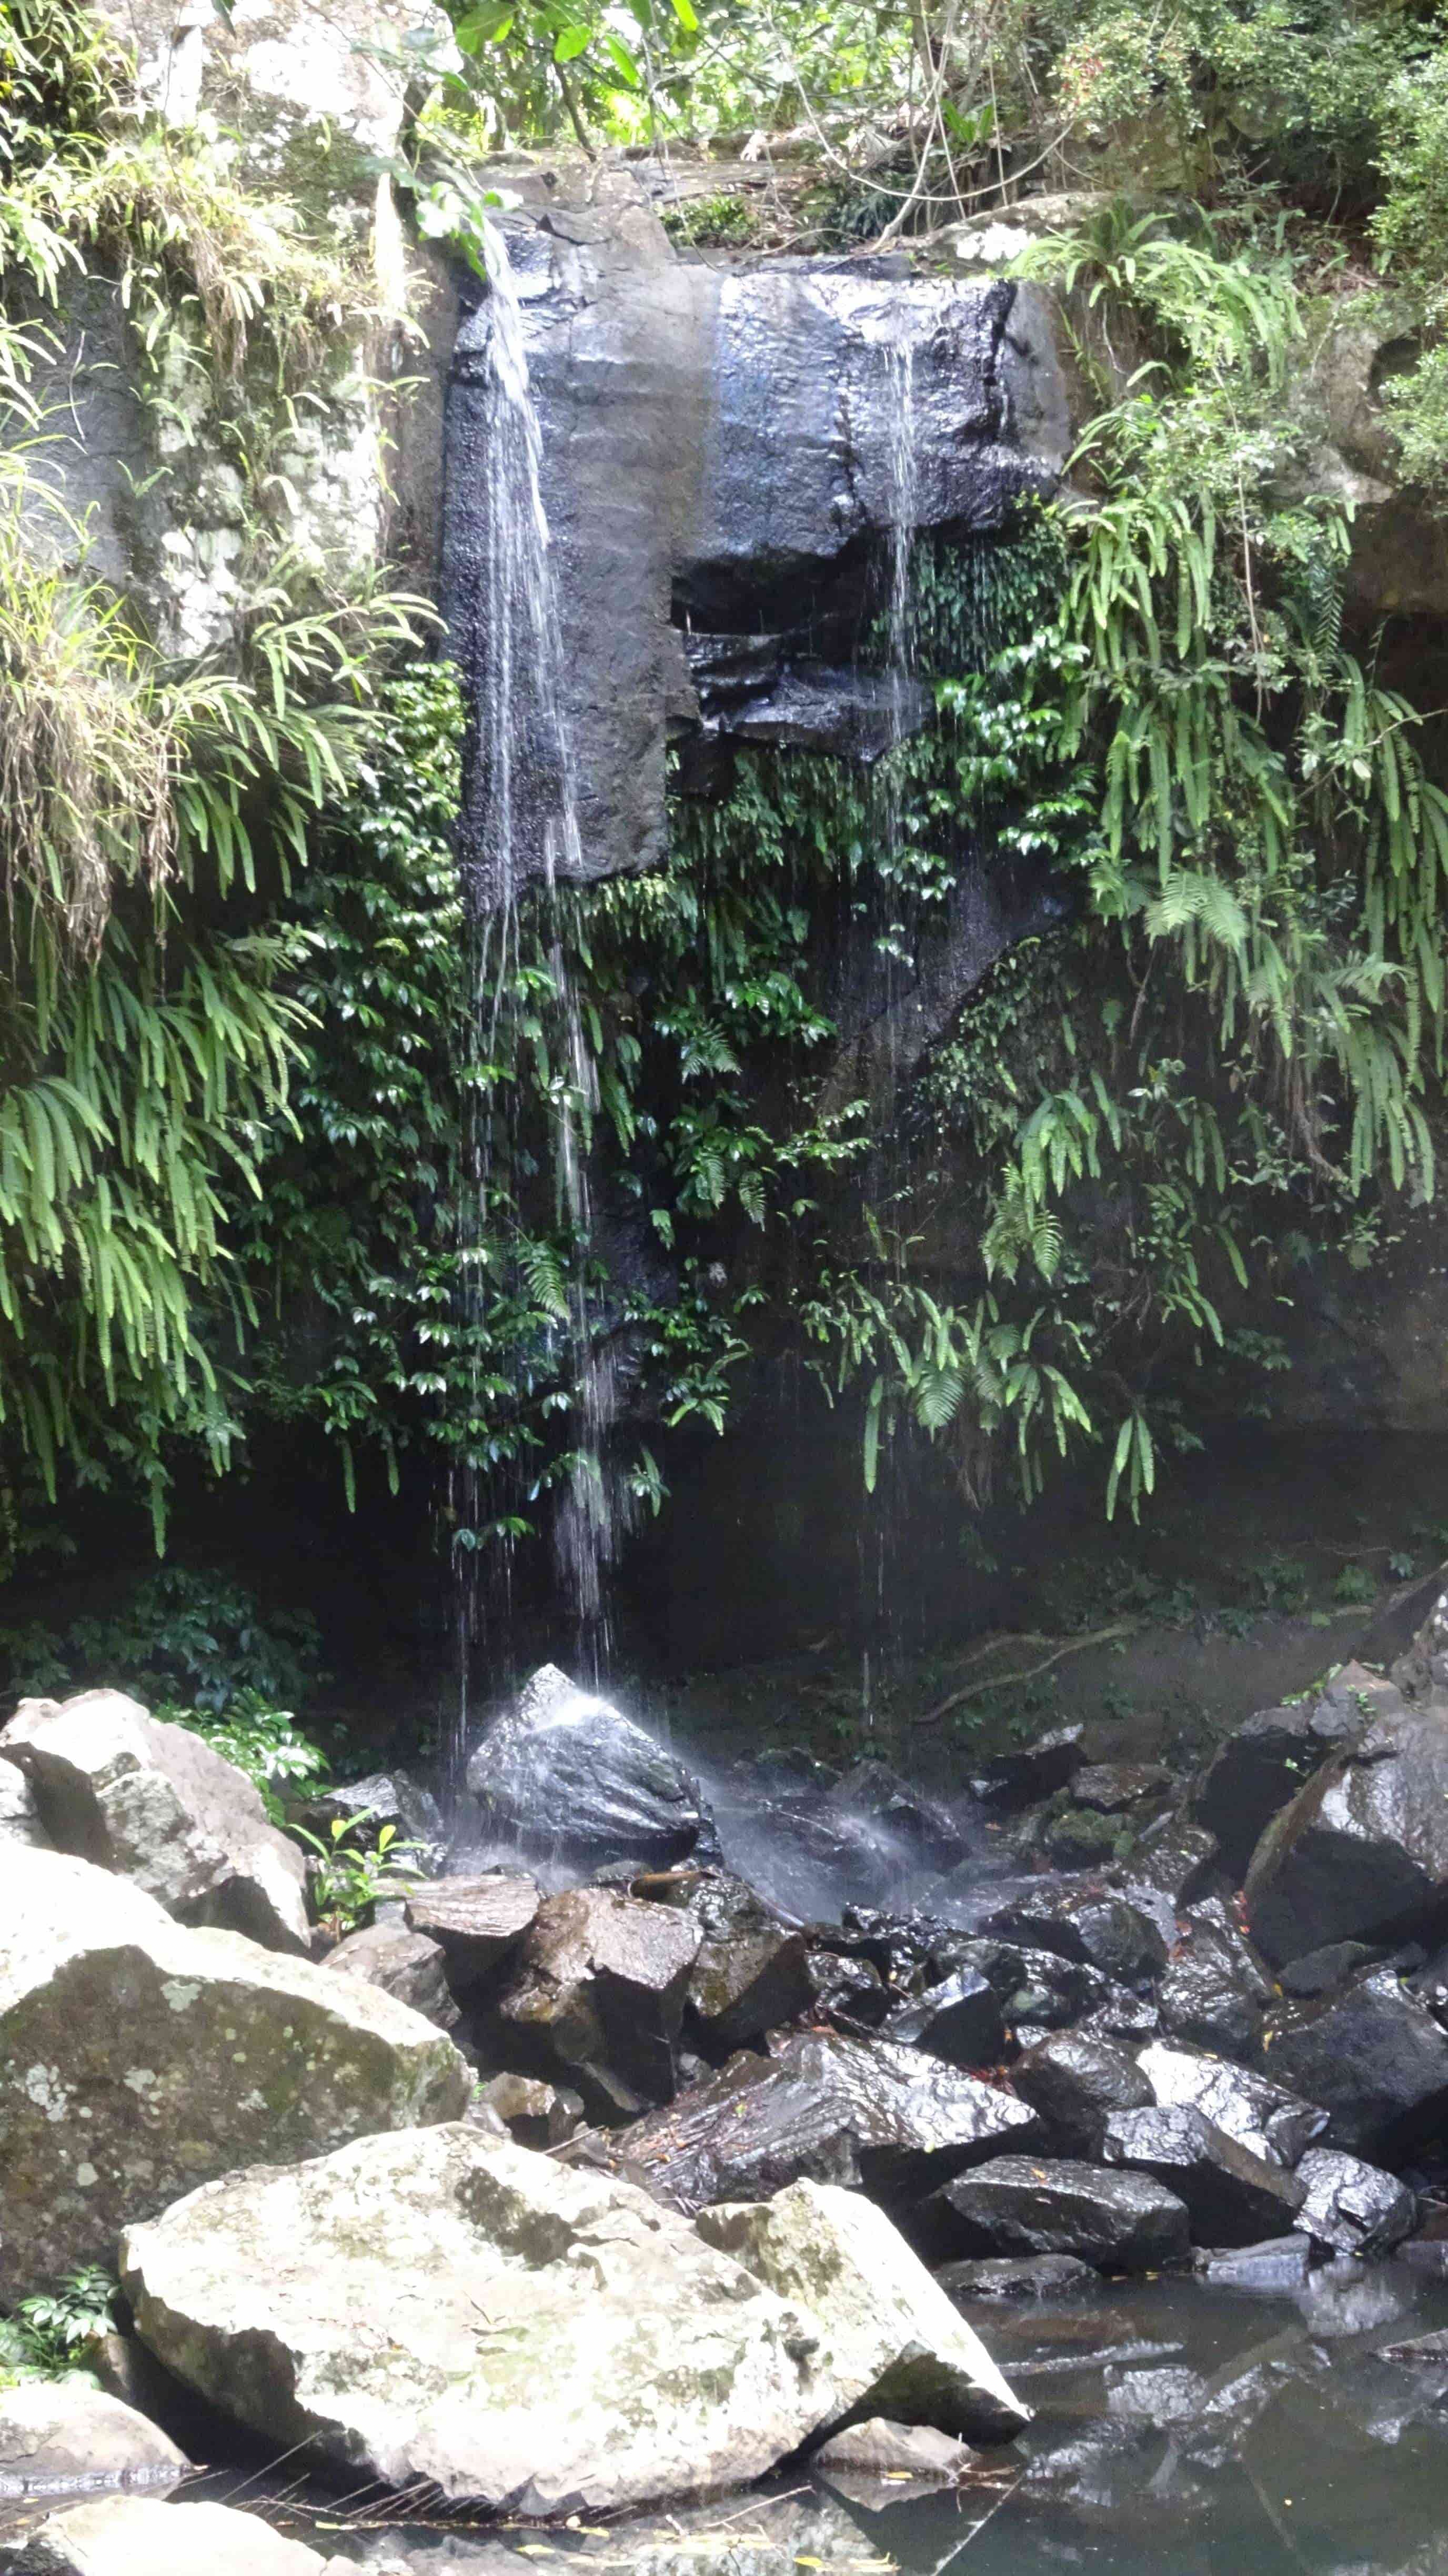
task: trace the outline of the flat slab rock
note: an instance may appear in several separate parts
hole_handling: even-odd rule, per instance
[[[1014,2096],[917,2049],[885,2042],[806,2034],[789,2037],[767,2058],[742,2052],[712,2077],[622,2133],[616,2142],[621,2155],[647,2171],[651,2189],[689,2213],[721,2200],[763,2199],[800,2178],[860,2188],[892,2205],[910,2201],[1010,2139],[1030,2146],[1041,2133],[1036,2113]]]
[[[901,2355],[900,2308],[911,2319],[910,2258],[886,2228],[891,2273],[904,2276],[894,2310],[862,2325],[852,2308],[833,2321],[824,2293],[861,2276],[859,2212],[815,2229],[821,2249],[820,2309],[801,2310],[643,2191],[453,2126],[369,2139],[291,2170],[258,2167],[204,2187],[122,2241],[120,2268],[141,2336],[178,2376],[279,2447],[311,2438],[323,2457],[394,2487],[432,2480],[444,2494],[535,2515],[599,2509],[751,2481],[860,2401]],[[1000,2419],[1003,2384],[982,2355],[981,2399]]]
[[[108,2496],[51,2515],[19,2542],[0,2547],[0,2570],[7,2576],[329,2576],[344,2565],[276,2532],[260,2517],[211,2503],[174,2504],[130,2496]]]
[[[961,2252],[1075,2255],[1101,2269],[1135,2272],[1154,2270],[1185,2259],[1189,2249],[1189,2217],[1182,2199],[1143,2173],[1101,2169],[1081,2162],[1009,2156],[995,2159],[947,2185],[938,2197],[953,2213]]]
[[[65,2380],[25,2382],[0,2390],[0,2498],[59,2481],[174,2484],[190,2473],[190,2462],[160,2428],[77,2372]]]
[[[0,2307],[86,2262],[110,2262],[119,2230],[242,2159],[306,2157],[368,2132],[459,2116],[472,2091],[469,2067],[445,2035],[375,1986],[266,1950],[230,1931],[182,1928],[143,1890],[77,1859],[16,1848],[0,1874],[0,2172],[4,2177],[0,2251]]]
[[[92,1690],[60,1703],[42,1698],[23,1701],[0,1737],[0,1756],[18,1769],[31,1788],[41,1824],[55,1847],[133,1881],[181,1921],[239,1931],[264,1945],[305,1954],[309,1941],[301,1851],[272,1825],[258,1790],[243,1774],[188,1729],[153,1719],[141,1704],[114,1690]]]
[[[407,1927],[437,1943],[446,1957],[450,1983],[459,1994],[470,1994],[513,1954],[538,1913],[543,1897],[537,1881],[528,1874],[496,1872],[470,1877],[451,1877],[412,1888],[404,1902]]]

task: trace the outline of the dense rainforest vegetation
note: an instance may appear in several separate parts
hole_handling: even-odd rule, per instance
[[[868,775],[816,757],[742,754],[722,803],[679,797],[668,865],[525,910],[497,990],[488,942],[468,926],[454,851],[460,697],[427,603],[295,535],[284,460],[300,419],[345,402],[407,320],[380,288],[353,205],[293,170],[259,182],[212,121],[170,131],[129,108],[124,46],[81,0],[0,4],[0,362],[9,423],[0,488],[0,822],[6,872],[0,1166],[0,1521],[8,1566],[59,1540],[85,1492],[135,1496],[164,1548],[173,1479],[196,1452],[221,1477],[278,1434],[370,1508],[433,1497],[441,1552],[523,1537],[577,1467],[576,1323],[620,1360],[620,1481],[658,1509],[681,1424],[727,1431],[731,1390],[752,1355],[791,1359],[859,1414],[865,1481],[894,1433],[946,1441],[970,1497],[1004,1469],[1031,1495],[1060,1456],[1095,1455],[1107,1511],[1144,1506],[1162,1453],[1194,1443],[1209,1412],[1263,1403],[1296,1271],[1330,1252],[1369,1268],[1405,1209],[1432,1196],[1441,1113],[1448,810],[1409,653],[1345,614],[1351,506],[1314,482],[1306,387],[1344,327],[1375,329],[1399,354],[1382,394],[1399,478],[1430,517],[1448,487],[1448,38],[1437,10],[1392,0],[1176,0],[1150,13],[1100,0],[839,0],[457,1],[451,54],[420,40],[406,149],[387,174],[406,219],[472,253],[499,146],[735,154],[769,136],[791,184],[763,213],[737,193],[690,199],[674,225],[686,242],[948,258],[951,227],[1046,205],[1014,267],[1056,295],[1085,421],[1067,492],[998,546],[917,548],[911,646],[939,719]],[[50,335],[88,278],[121,289],[140,388],[176,454],[204,439],[230,459],[241,527],[234,646],[183,659],[103,576],[51,486]],[[840,1096],[823,959],[846,929],[907,971],[931,943],[961,867],[993,853],[1050,881],[1049,920],[997,963],[901,1098]],[[640,1249],[622,1269],[581,1236],[554,1184],[560,1122],[586,1130],[596,1195]]]

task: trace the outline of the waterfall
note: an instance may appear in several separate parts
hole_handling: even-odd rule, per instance
[[[476,1060],[493,1063],[519,963],[518,906],[530,880],[523,854],[542,843],[545,869],[537,893],[558,1021],[557,1068],[550,1101],[556,1217],[571,1241],[564,1373],[575,1430],[568,1484],[555,1515],[554,1538],[560,1573],[576,1624],[579,1659],[597,1675],[607,1647],[604,1588],[617,1534],[603,1447],[619,1401],[611,1355],[596,1350],[588,1308],[588,1249],[594,1237],[588,1153],[597,1100],[596,1072],[569,966],[558,900],[559,885],[584,873],[575,768],[564,708],[564,652],[550,532],[542,485],[543,440],[531,387],[522,304],[503,235],[485,223],[483,249],[487,280],[485,473],[480,497],[483,615],[476,639],[478,832],[465,880],[474,947],[473,1012]],[[484,1471],[472,1464],[455,1479],[454,1523],[466,1537],[453,1551],[458,1579],[460,1690],[444,1771],[453,1785],[460,1780],[469,1731],[468,1674],[482,1611],[475,1535],[483,1502]],[[476,1106],[469,1142],[462,1268],[473,1322],[481,1315],[490,1219],[504,1195],[494,1187],[500,1109],[485,1097]],[[479,1379],[471,1411],[480,1417],[485,1395]]]

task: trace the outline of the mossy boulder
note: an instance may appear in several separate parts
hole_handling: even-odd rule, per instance
[[[146,1892],[79,1859],[15,1848],[0,1879],[0,2172],[4,2178],[0,2252],[0,2308],[85,2261],[110,2261],[120,2229],[240,2162],[311,2157],[358,2135],[459,2117],[472,2088],[466,2063],[447,2037],[381,1989],[263,1949],[234,1932],[180,1927]]]

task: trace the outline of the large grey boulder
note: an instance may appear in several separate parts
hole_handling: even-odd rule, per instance
[[[44,2493],[67,2481],[146,2485],[178,2482],[190,2473],[190,2463],[178,2447],[148,2418],[101,2390],[92,2379],[78,2371],[63,2380],[23,2382],[0,2390],[0,2497],[27,2488]]]
[[[796,2034],[767,2058],[742,2051],[713,2076],[621,2134],[619,2152],[647,2173],[652,2188],[679,2208],[693,2213],[714,2202],[763,2199],[801,2179],[861,2188],[893,2211],[907,2211],[937,2184],[1009,2143],[1031,2146],[1042,2133],[1035,2112],[1012,2095],[914,2048],[831,2035]]]
[[[703,2240],[732,2255],[772,2290],[816,2319],[823,2339],[819,2367],[832,2377],[851,2411],[866,2418],[881,2414],[977,2440],[1010,2439],[1028,2422],[1030,2411],[1015,2398],[979,2339],[881,2211],[855,2193],[802,2180],[767,2203],[716,2207],[701,2212],[696,2223]]]
[[[210,2503],[171,2504],[133,2496],[105,2496],[53,2514],[25,2537],[0,2549],[0,2567],[7,2576],[324,2576],[341,2564],[279,2533],[258,2516]]]
[[[467,1764],[467,1786],[478,1802],[484,1835],[526,1857],[578,1875],[607,1862],[633,1861],[664,1868],[689,1856],[706,1832],[707,1818],[698,1784],[688,1771],[635,1724],[602,1700],[576,1687],[559,1669],[546,1665],[533,1675],[513,1707],[488,1728]]]
[[[33,1793],[41,1822],[57,1848],[134,1881],[180,1921],[225,1927],[274,1948],[305,1953],[308,1943],[303,1855],[270,1821],[259,1792],[246,1777],[190,1730],[152,1718],[141,1705],[118,1691],[93,1689],[61,1703],[42,1699],[24,1700],[0,1738],[0,1755],[20,1772]]]
[[[1252,1859],[1244,1891],[1253,1936],[1272,1961],[1282,1963],[1340,1941],[1393,1940],[1435,1926],[1448,1904],[1448,1697],[1439,1695],[1423,1709],[1377,1715],[1352,1752],[1320,1771],[1269,1825]]]
[[[957,2249],[963,2254],[1067,2254],[1111,2271],[1145,2272],[1185,2259],[1189,2248],[1189,2218],[1183,2201],[1154,2178],[1138,2172],[1106,2171],[1085,2163],[1008,2156],[995,2159],[947,2185],[938,2197],[955,2215]]]
[[[141,2335],[177,2375],[279,2449],[310,2439],[320,2457],[394,2487],[433,2481],[442,2494],[534,2516],[593,2511],[755,2479],[850,2403],[823,2360],[821,2328],[637,2188],[452,2126],[370,2138],[291,2169],[255,2167],[204,2186],[122,2241],[121,2274]]]
[[[249,2159],[309,2156],[359,2134],[459,2116],[472,2090],[468,2068],[448,2038],[376,1987],[264,1949],[229,1931],[182,1928],[143,1890],[72,1858],[17,1849],[0,1875],[0,2307],[86,2261],[110,2261],[120,2227],[163,2207],[202,2178]]]

